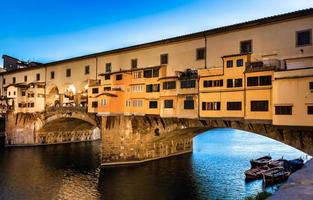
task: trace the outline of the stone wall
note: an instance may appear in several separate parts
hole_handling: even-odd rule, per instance
[[[313,156],[313,127],[279,127],[271,125],[271,121],[251,121],[228,119],[230,120],[214,119],[189,119],[167,118],[162,118],[158,116],[108,116],[101,119],[102,145],[102,165],[106,166],[109,165],[121,164],[138,163],[154,159],[162,158],[192,151],[192,138],[197,135],[213,128],[232,128],[247,131],[265,136],[277,140],[301,150]]]

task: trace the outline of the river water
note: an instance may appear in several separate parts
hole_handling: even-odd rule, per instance
[[[262,191],[262,181],[245,182],[243,172],[250,167],[249,159],[269,154],[274,158],[295,158],[301,156],[307,158],[306,154],[288,146],[264,137],[246,132],[230,129],[215,129],[197,136],[194,140],[194,149],[193,153],[145,163],[141,165],[124,167],[99,168],[100,160],[100,142],[79,143],[36,147],[23,147],[0,149],[0,199],[101,199],[133,200],[189,199],[242,199],[246,196]],[[265,188],[271,192],[277,188]]]

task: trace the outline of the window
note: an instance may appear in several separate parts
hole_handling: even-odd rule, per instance
[[[242,79],[235,79],[235,87],[242,87]]]
[[[219,102],[202,102],[202,110],[220,110],[221,108],[221,103]]]
[[[116,80],[122,80],[123,79],[123,75],[121,74],[117,74],[116,76]]]
[[[152,92],[159,92],[160,90],[160,84],[148,84],[150,85],[146,85],[146,91],[147,93]]]
[[[3,84],[6,84],[6,79],[4,77],[3,82]]]
[[[233,61],[232,60],[228,60],[226,63],[227,68],[232,68],[233,66]]]
[[[53,71],[51,71],[50,75],[50,79],[54,79],[55,77],[55,72]]]
[[[313,106],[308,106],[307,109],[307,113],[308,115],[312,115],[313,113]]]
[[[160,55],[160,64],[163,65],[168,64],[168,54],[164,54]]]
[[[36,80],[39,81],[40,81],[40,74],[38,72],[36,75]]]
[[[16,95],[16,91],[14,91],[13,94]]]
[[[97,101],[93,101],[92,104],[92,108],[97,108],[98,106],[98,102]]]
[[[85,75],[86,75],[90,74],[90,66],[85,66]]]
[[[106,106],[107,104],[107,99],[101,99],[101,104],[102,106]]]
[[[138,79],[142,78],[142,71],[135,71],[137,72],[133,72],[133,77],[134,79]]]
[[[234,79],[227,79],[227,88],[231,88],[234,87],[233,80]]]
[[[263,86],[272,85],[272,77],[270,76],[260,76],[260,86]]]
[[[309,30],[297,31],[296,34],[296,46],[302,46],[311,45],[312,43],[312,31],[311,29]]]
[[[251,111],[268,111],[269,109],[269,102],[267,101],[251,101]]]
[[[17,83],[16,82],[16,77],[13,77],[12,80],[13,84]]]
[[[132,85],[131,87],[131,91],[134,92],[143,92],[144,90],[144,85]]]
[[[158,101],[149,101],[149,107],[150,109],[154,109],[158,108]]]
[[[99,90],[98,88],[92,88],[92,94],[96,94],[100,91]]]
[[[247,80],[247,86],[258,86],[258,77],[248,77]]]
[[[240,53],[243,54],[252,53],[252,40],[248,40],[246,41],[241,41],[240,44]]]
[[[243,60],[244,59],[238,59],[236,62],[237,67],[242,67],[244,63]]]
[[[173,100],[164,100],[164,108],[173,108]]]
[[[242,102],[227,102],[227,110],[234,111],[243,109],[242,108]]]
[[[127,107],[131,107],[131,100],[126,100],[125,103],[126,108]]]
[[[71,77],[71,69],[66,69],[66,77]]]
[[[181,83],[181,88],[195,88],[196,86],[196,80],[182,80]]]
[[[192,96],[188,97],[187,95],[186,100],[184,100],[184,109],[188,110],[189,109],[194,109],[194,101]]]
[[[131,67],[132,69],[136,69],[138,64],[138,60],[136,59],[132,59],[131,62]]]
[[[176,81],[169,81],[167,82],[163,82],[163,90],[176,89]]]
[[[105,80],[110,80],[110,76],[111,78],[110,74],[105,74],[104,76]]]
[[[132,106],[135,107],[142,107],[143,105],[143,100],[139,99],[136,99],[132,100]]]
[[[203,87],[222,87],[223,85],[223,80],[205,80],[203,83]]]
[[[148,70],[144,70],[144,78],[146,78],[159,77],[159,69],[146,69]]]
[[[24,76],[24,82],[27,82],[27,76]]]
[[[278,115],[292,115],[292,106],[275,106],[275,114]]]
[[[197,49],[196,50],[196,58],[197,60],[201,60],[205,59],[205,50],[206,52],[205,48],[199,48]]]
[[[106,63],[105,66],[105,72],[107,73],[111,73],[111,63]]]
[[[24,91],[22,91],[21,94],[22,96],[26,96],[26,92]]]
[[[309,89],[312,90],[313,90],[313,82],[309,82]]]

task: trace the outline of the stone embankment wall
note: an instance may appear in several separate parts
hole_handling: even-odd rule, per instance
[[[224,120],[222,119],[189,119],[167,118],[162,118],[158,116],[107,116],[101,118],[102,146],[102,165],[110,165],[121,164],[138,163],[154,159],[162,158],[192,151],[192,138],[197,135],[213,128],[232,128],[247,131],[265,136],[277,140],[301,150],[313,156],[313,127],[278,127],[271,125],[271,122],[267,121]]]

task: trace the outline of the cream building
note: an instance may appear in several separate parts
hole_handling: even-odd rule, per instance
[[[311,90],[313,59],[312,33],[313,25],[313,8],[219,28],[149,43],[68,59],[0,73],[1,94],[3,98],[9,98],[15,112],[42,112],[50,108],[66,106],[86,108],[89,112],[101,115],[159,115],[163,117],[196,118],[241,118],[247,120],[264,120],[275,125],[313,126],[311,118],[312,107]],[[27,97],[33,92],[34,96]]]

